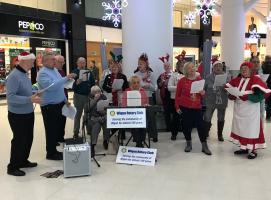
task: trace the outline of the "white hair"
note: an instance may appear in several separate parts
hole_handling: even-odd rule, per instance
[[[95,85],[91,87],[91,95],[94,95],[94,93],[99,92],[101,92],[101,90],[99,86]]]

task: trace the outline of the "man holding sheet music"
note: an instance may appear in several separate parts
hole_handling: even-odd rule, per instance
[[[39,71],[38,75],[37,80],[39,87],[42,91],[42,98],[41,109],[45,128],[46,138],[46,149],[47,153],[46,158],[50,160],[62,160],[63,158],[62,153],[58,152],[56,148],[59,133],[63,131],[63,121],[65,118],[62,114],[62,107],[68,102],[64,92],[64,85],[68,80],[72,79],[77,75],[73,74],[70,74],[63,78],[55,68],[54,69],[56,60],[54,55],[50,53],[47,54],[42,57],[43,66],[45,66]]]
[[[86,59],[82,57],[79,57],[77,61],[77,68],[72,72],[77,75],[75,79],[75,81],[73,85],[74,95],[73,97],[74,105],[77,110],[77,112],[74,121],[74,131],[73,129],[74,134],[74,138],[77,138],[79,134],[80,125],[80,121],[83,111],[85,105],[88,101],[88,95],[89,97],[91,87],[95,85],[95,81],[92,74],[89,70],[86,69]]]

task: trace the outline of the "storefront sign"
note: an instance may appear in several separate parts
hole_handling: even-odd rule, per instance
[[[57,46],[57,42],[56,41],[48,40],[42,40],[41,45],[42,47],[51,48],[56,48]]]
[[[107,110],[107,128],[146,128],[146,108],[110,108],[108,109]]]
[[[0,26],[0,34],[17,35],[25,36],[29,37],[33,36],[34,37],[42,37],[60,39],[67,39],[68,35],[67,33],[68,31],[66,22],[54,21],[29,17],[20,16],[12,15],[1,13],[0,16],[0,23],[4,26]]]
[[[119,149],[118,154],[116,159],[116,163],[127,164],[139,165],[150,166],[154,166],[157,152],[157,149],[140,148],[124,146],[120,146]]]

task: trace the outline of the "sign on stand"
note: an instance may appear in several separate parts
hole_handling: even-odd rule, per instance
[[[107,128],[146,128],[146,108],[108,108],[107,111]]]
[[[116,161],[116,163],[126,164],[139,165],[150,166],[154,166],[157,152],[157,149],[141,148],[132,147],[124,146],[120,146],[119,149]]]

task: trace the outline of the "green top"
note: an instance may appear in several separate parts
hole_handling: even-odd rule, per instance
[[[254,103],[256,103],[261,102],[264,98],[264,92],[259,89],[255,89],[254,93],[253,94],[249,94],[248,96],[248,100]]]

